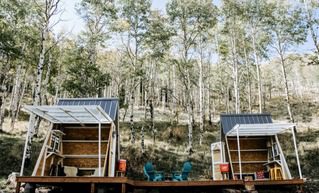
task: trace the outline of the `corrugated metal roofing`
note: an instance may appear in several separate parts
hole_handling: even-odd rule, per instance
[[[272,121],[271,114],[267,113],[263,113],[261,114],[222,114],[220,115],[221,127],[223,131],[224,135],[225,134],[229,131],[237,124],[257,124],[268,123],[272,123]]]
[[[97,105],[86,105],[88,106],[83,105],[79,106],[73,105],[60,105],[48,106],[44,105],[40,106],[30,106],[26,105],[23,109],[29,112],[37,115],[53,123],[78,124],[86,124],[109,123],[113,122],[113,121],[102,108],[101,106]]]
[[[119,106],[119,102],[117,98],[61,98],[63,99],[59,99],[57,105],[78,105],[76,106],[85,105],[97,105],[101,106],[104,111],[108,114],[113,121],[115,121],[118,111]]]

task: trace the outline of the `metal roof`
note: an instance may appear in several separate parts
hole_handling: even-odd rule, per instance
[[[236,124],[231,130],[227,132],[226,136],[237,136],[238,133],[238,136],[274,136],[274,135],[282,133],[291,128],[295,127],[295,124],[289,123],[266,123],[262,124]]]
[[[84,106],[85,105],[79,106],[72,106],[66,105],[62,106],[56,105],[54,106],[24,106],[24,110],[29,111],[27,112],[33,113],[53,123],[58,123],[79,124],[110,123],[114,121],[108,116],[108,115],[100,106],[96,105]]]
[[[66,105],[71,106],[83,106],[97,105],[101,107],[109,116],[113,121],[115,121],[117,117],[119,105],[119,102],[117,98],[61,98],[60,100],[59,98],[57,105],[62,106]]]
[[[268,113],[264,113],[262,114],[221,114],[220,117],[221,124],[221,128],[224,134],[228,133],[235,125],[240,124],[255,124],[272,123],[271,115]]]

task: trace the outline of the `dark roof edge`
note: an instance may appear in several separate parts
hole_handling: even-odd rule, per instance
[[[119,99],[115,97],[110,97],[112,98],[58,98],[58,101],[63,100],[82,100],[80,101],[87,100],[104,100],[102,101],[109,100],[119,100]]]
[[[232,113],[221,113],[220,116],[241,116],[254,115],[267,116],[265,115],[270,116],[271,116],[271,113],[238,113],[240,114]]]

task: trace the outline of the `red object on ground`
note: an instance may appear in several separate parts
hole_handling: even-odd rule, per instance
[[[220,164],[220,172],[223,173],[228,173],[229,171],[229,164],[227,163],[223,164]]]
[[[264,173],[263,171],[259,171],[257,172],[256,173],[256,179],[264,179],[265,178]]]
[[[126,172],[126,160],[122,159],[120,159],[119,162],[118,166],[118,170],[122,172]]]

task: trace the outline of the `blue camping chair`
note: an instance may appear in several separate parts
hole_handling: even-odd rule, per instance
[[[192,168],[192,166],[191,162],[188,161],[184,163],[183,166],[182,172],[180,172],[176,171],[172,172],[172,180],[175,181],[184,181],[188,180],[188,175],[190,172]]]
[[[149,181],[163,181],[164,179],[164,173],[161,171],[155,171],[153,166],[152,162],[147,162],[145,165],[143,171],[144,169],[144,174],[146,177],[148,182]]]

